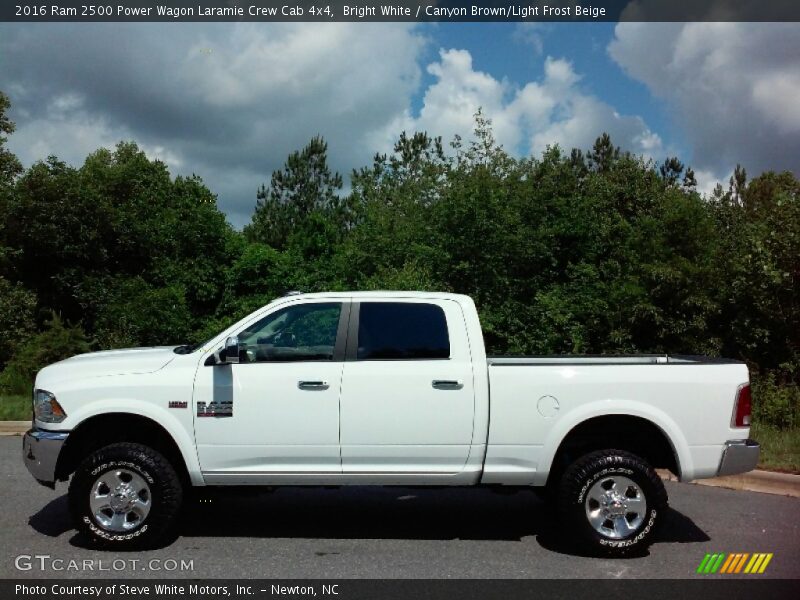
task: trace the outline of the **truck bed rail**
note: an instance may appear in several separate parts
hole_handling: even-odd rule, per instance
[[[488,366],[521,366],[576,365],[587,366],[598,365],[602,366],[615,365],[646,365],[663,364],[686,365],[721,364],[741,364],[738,360],[697,355],[642,354],[637,355],[542,355],[520,356],[493,356],[487,357]]]

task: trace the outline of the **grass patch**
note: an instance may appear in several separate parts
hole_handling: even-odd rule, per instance
[[[781,430],[765,425],[756,424],[752,426],[750,436],[761,444],[761,453],[759,467],[768,470],[796,473],[800,473],[800,427],[787,430]]]
[[[4,395],[0,397],[0,420],[17,421],[25,421],[31,419],[31,398],[27,395]]]

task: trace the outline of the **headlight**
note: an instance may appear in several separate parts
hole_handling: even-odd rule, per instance
[[[34,416],[37,420],[48,423],[58,423],[64,420],[67,416],[65,412],[58,402],[53,394],[46,390],[34,390],[33,403]]]

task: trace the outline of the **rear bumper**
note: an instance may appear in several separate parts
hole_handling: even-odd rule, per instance
[[[760,446],[755,440],[749,439],[744,440],[731,440],[725,443],[725,445],[717,475],[722,476],[731,475],[748,472],[754,469],[758,463],[760,452]]]
[[[55,432],[37,429],[31,429],[23,436],[23,459],[28,470],[39,483],[48,487],[54,487],[56,478],[56,468],[59,455],[68,436],[68,432]]]

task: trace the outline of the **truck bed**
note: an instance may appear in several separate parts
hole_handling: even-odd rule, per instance
[[[483,481],[487,483],[505,482],[515,478],[522,485],[544,485],[556,448],[574,427],[589,420],[617,414],[641,419],[654,425],[673,442],[683,480],[713,476],[717,472],[725,441],[746,437],[746,431],[732,427],[731,419],[738,388],[748,382],[747,366],[739,361],[699,356],[661,355],[487,357],[490,395],[489,431]]]

